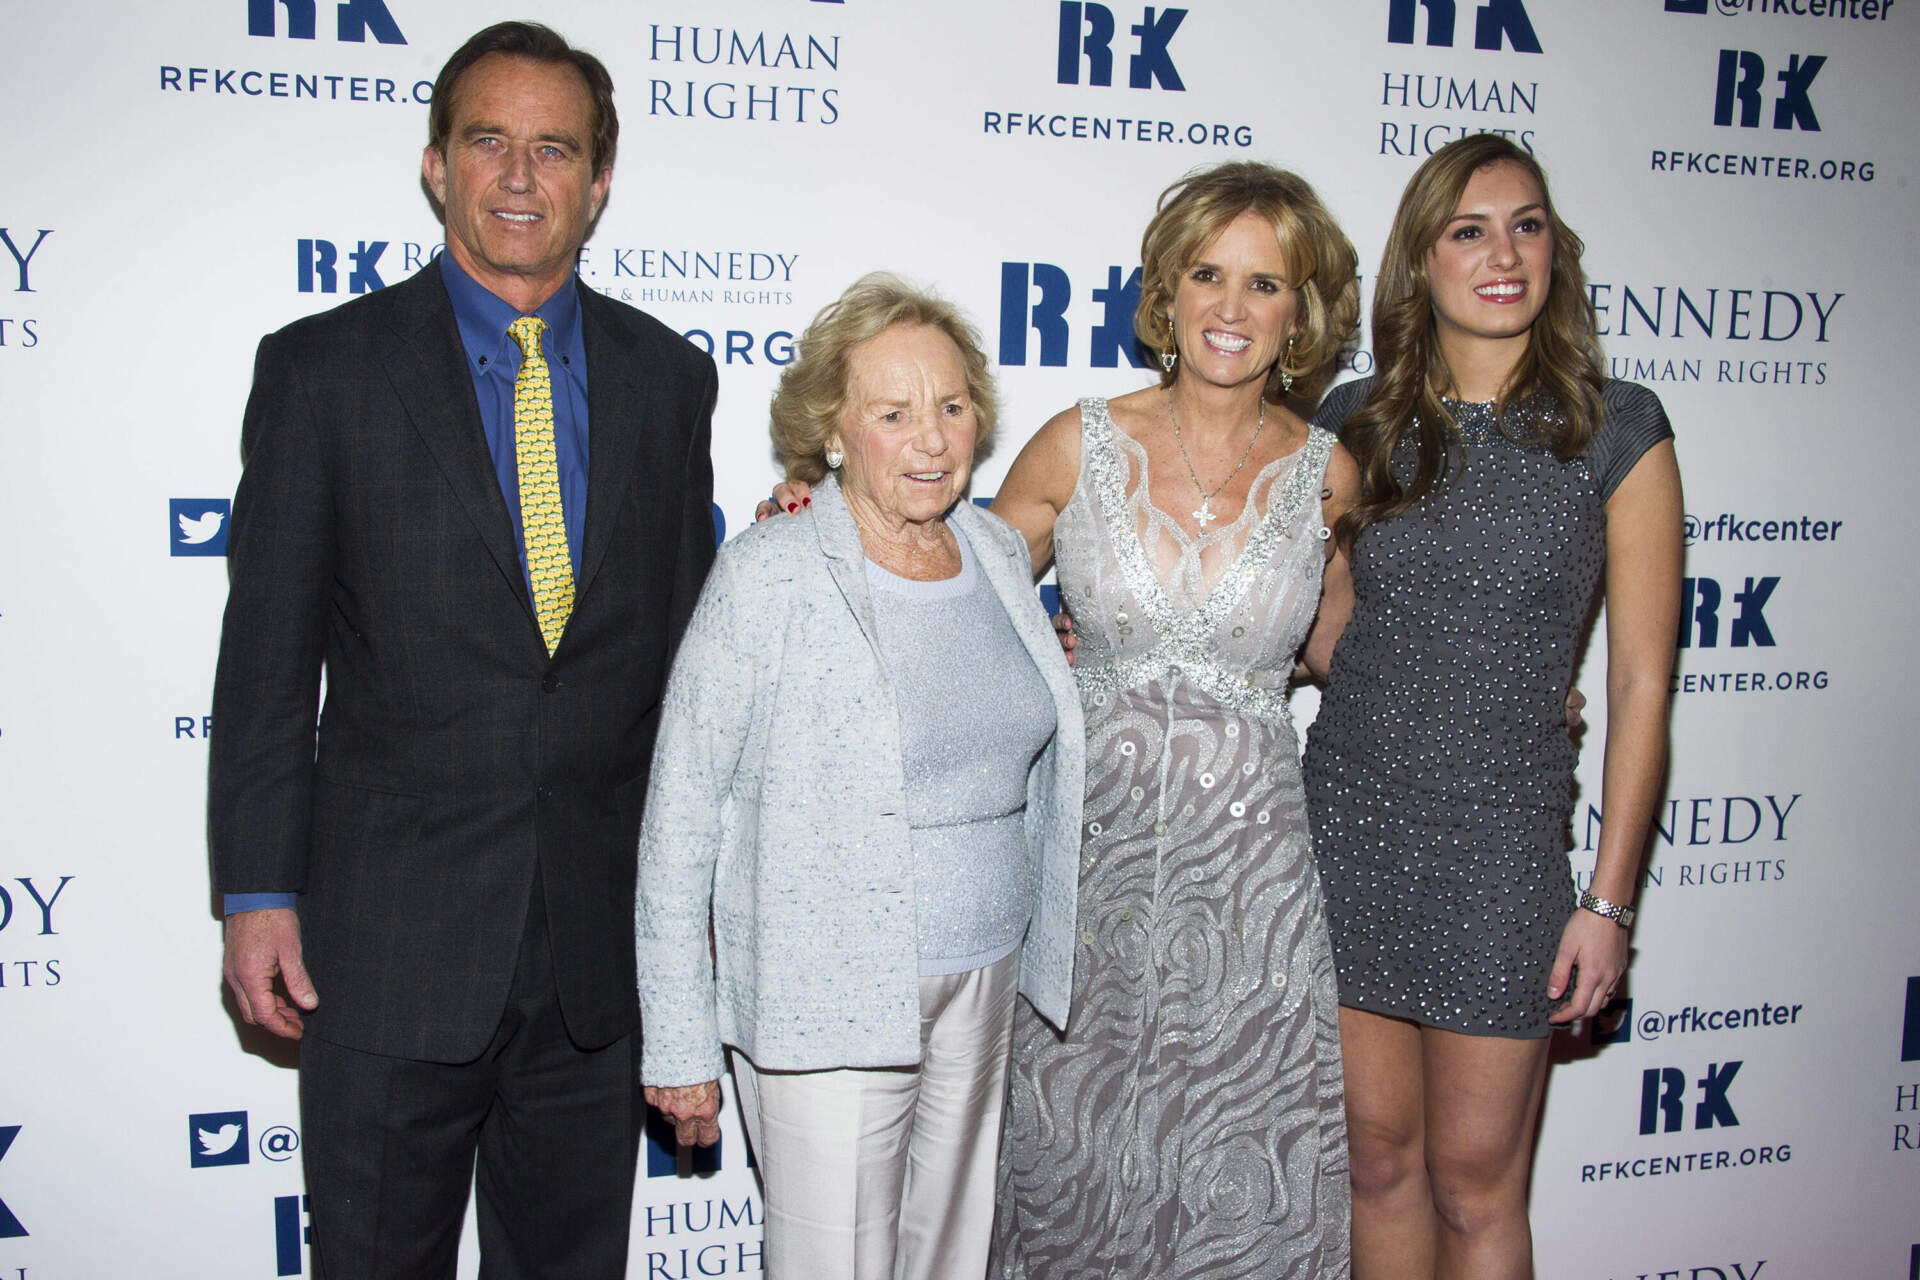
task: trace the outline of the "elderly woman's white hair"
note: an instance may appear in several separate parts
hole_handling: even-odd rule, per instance
[[[943,332],[960,351],[977,426],[975,456],[984,456],[997,419],[997,395],[978,332],[951,303],[888,272],[874,272],[860,278],[815,317],[796,345],[796,359],[784,370],[770,406],[772,439],[789,479],[818,483],[828,472],[824,451],[829,437],[839,428],[849,388],[849,354],[853,348],[897,325],[925,325]]]

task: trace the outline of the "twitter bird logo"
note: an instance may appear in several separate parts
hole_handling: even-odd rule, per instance
[[[182,514],[177,517],[181,542],[196,545],[208,542],[219,534],[227,513],[216,510],[204,512],[197,520]]]
[[[225,556],[227,552],[227,531],[231,505],[228,499],[188,499],[170,499],[170,547],[172,556]]]
[[[189,1149],[190,1167],[199,1168],[249,1163],[248,1116],[246,1111],[233,1112],[192,1114],[188,1118],[190,1138]]]
[[[195,1131],[201,1154],[210,1156],[222,1154],[232,1149],[239,1137],[242,1126],[236,1123],[228,1123],[211,1132],[202,1128]]]

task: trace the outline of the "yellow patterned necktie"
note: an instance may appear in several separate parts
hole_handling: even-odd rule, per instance
[[[513,321],[508,331],[523,352],[514,388],[514,428],[523,542],[536,613],[549,656],[555,652],[574,605],[574,576],[563,513],[556,450],[550,369],[541,351],[540,338],[547,325],[539,317],[526,316]]]

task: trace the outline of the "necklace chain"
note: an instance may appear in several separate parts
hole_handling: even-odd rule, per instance
[[[1225,478],[1210,493],[1200,481],[1192,459],[1186,447],[1174,409],[1172,391],[1170,387],[1167,394],[1168,414],[1179,450],[1197,491],[1201,494],[1201,504],[1191,514],[1203,531],[1217,518],[1211,510],[1211,502],[1241,470],[1249,459],[1264,425],[1265,401],[1262,397],[1256,426],[1241,457]]]

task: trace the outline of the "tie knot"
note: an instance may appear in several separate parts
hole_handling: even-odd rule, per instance
[[[510,324],[508,332],[518,345],[524,358],[538,358],[540,354],[540,336],[547,326],[545,321],[536,316],[522,316]]]

